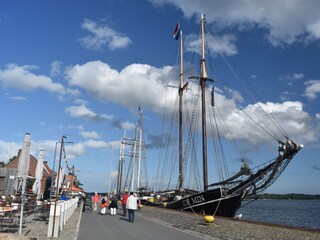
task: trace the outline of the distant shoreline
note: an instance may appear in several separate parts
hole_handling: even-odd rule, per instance
[[[252,196],[248,196],[247,199],[254,199],[265,200],[269,199],[288,200],[320,200],[320,195],[299,194],[292,193],[288,194],[272,194],[264,193],[266,194],[261,194],[254,197]]]

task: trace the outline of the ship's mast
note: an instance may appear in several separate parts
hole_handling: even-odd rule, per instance
[[[182,125],[182,119],[183,103],[182,105],[183,97],[183,92],[184,88],[183,81],[183,40],[182,31],[180,31],[180,75],[179,94],[179,191],[182,191],[183,185],[183,173],[182,175],[183,167],[183,156],[182,151],[183,147],[182,138],[183,140]]]
[[[124,131],[124,135],[122,139],[121,138],[120,151],[119,158],[118,171],[117,188],[117,192],[120,193],[122,189],[121,187],[122,181],[123,166],[124,158],[125,142],[126,136],[125,138],[125,133]]]
[[[205,92],[206,88],[207,74],[205,64],[205,59],[204,38],[204,33],[205,15],[202,15],[201,18],[202,38],[202,53],[201,66],[200,64],[201,69],[200,82],[201,90],[201,94],[202,114],[202,137],[203,165],[203,180],[204,190],[206,190],[208,186],[208,182],[207,163],[207,146],[206,125],[206,106],[205,108],[206,97]]]
[[[139,148],[138,165],[137,182],[137,190],[139,193],[140,189],[140,180],[141,162],[142,146],[142,111],[140,105],[139,107]]]
[[[135,179],[135,165],[136,157],[137,141],[137,127],[136,125],[134,133],[133,146],[133,152],[132,163],[132,167],[131,184],[131,189],[130,191],[134,192],[135,190],[134,186],[136,185],[134,185]]]

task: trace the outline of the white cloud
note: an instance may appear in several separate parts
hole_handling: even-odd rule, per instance
[[[41,121],[40,123],[39,121],[39,125],[44,126],[46,125],[46,122]]]
[[[320,80],[310,80],[306,82],[305,81],[306,88],[304,92],[304,96],[306,96],[309,100],[313,100],[317,98],[318,96],[316,95],[320,94]]]
[[[118,149],[120,145],[120,141],[113,141],[109,142],[92,140],[70,144],[65,144],[65,148],[66,154],[67,159],[74,159],[87,153],[87,148],[104,149],[102,150],[111,149]],[[37,158],[40,150],[44,150],[44,160],[51,162],[52,159],[48,159],[48,156],[52,157],[54,154],[55,146],[58,146],[57,151],[58,153],[59,149],[60,143],[56,144],[58,141],[46,140],[41,140],[35,141],[31,139],[31,146],[30,153]],[[0,139],[0,157],[1,161],[3,161],[7,163],[10,158],[14,156],[17,156],[18,152],[22,147],[23,140],[23,136],[21,136],[21,143],[11,142],[6,142]]]
[[[211,53],[215,55],[224,54],[229,55],[233,55],[237,54],[237,51],[235,43],[236,38],[235,35],[231,34],[226,34],[222,36],[214,36],[209,34],[208,33],[206,37],[207,41],[206,42]],[[194,52],[199,53],[201,52],[201,40],[198,36],[194,35],[187,35],[185,39],[185,45],[186,51]]]
[[[133,130],[135,128],[135,124],[131,123],[127,121],[123,122],[120,123],[123,130]]]
[[[36,66],[25,65],[23,66],[18,66],[14,64],[9,64],[6,69],[0,71],[0,80],[5,87],[12,87],[17,88],[23,90],[31,91],[39,88],[46,90],[50,92],[61,94],[67,93],[62,85],[58,83],[54,83],[49,77],[42,75],[35,75],[30,71],[39,68]]]
[[[68,94],[74,96],[80,95],[79,90],[73,89],[65,88],[62,84],[53,82],[53,81],[50,77],[43,75],[37,75],[31,72],[36,69],[37,71],[38,67],[33,65],[29,65],[19,66],[14,64],[10,64],[4,69],[0,69],[0,83],[5,87],[9,87],[19,89],[23,91],[32,91],[40,89],[53,93],[57,94],[60,96],[64,96]],[[16,97],[15,100],[24,100],[24,98],[20,97]]]
[[[289,74],[281,76],[279,79],[282,83],[283,82],[289,86],[293,86],[294,84],[300,80],[304,79],[305,77],[306,76],[302,73],[292,73],[294,74]]]
[[[73,117],[78,117],[90,119],[95,119],[97,116],[98,115],[89,109],[84,105],[79,105],[81,106],[71,106],[67,108],[66,107],[66,112],[67,112]]]
[[[82,137],[86,138],[95,139],[99,139],[100,137],[100,136],[97,132],[93,131],[80,131],[79,133]]]
[[[283,133],[281,129],[276,126],[279,124],[286,134],[299,142],[311,142],[316,140],[317,136],[312,127],[312,117],[307,113],[303,111],[303,104],[300,102],[295,102],[289,101],[282,103],[258,103],[246,106],[241,112],[234,104],[228,104],[224,96],[219,96],[220,100],[219,99],[220,105],[219,109],[224,109],[223,116],[226,124],[229,128],[229,132],[223,134],[228,138],[240,139],[244,141],[244,144],[248,142],[254,146],[258,146],[270,140],[270,136],[262,131],[270,133],[279,139],[283,139]],[[249,114],[253,120],[261,126],[259,127],[248,118]]]
[[[113,143],[111,143],[103,141],[91,140],[89,140],[83,143],[86,147],[95,148],[101,148],[105,149],[108,148],[112,148],[114,146]]]
[[[135,124],[128,121],[124,121],[121,119],[114,119],[112,122],[112,127],[117,129],[128,130],[134,130],[136,125]]]
[[[105,47],[107,47],[112,50],[120,48],[123,48],[131,44],[131,42],[130,38],[121,33],[115,31],[105,24],[106,25],[99,25],[96,23],[88,19],[86,19],[82,24],[82,29],[86,30],[90,32],[90,35],[87,36],[79,39],[79,40],[84,47],[88,49],[97,50],[101,50]]]
[[[174,105],[177,93],[176,89],[170,88],[166,88],[168,79],[172,79],[174,68],[169,66],[161,68],[156,68],[148,65],[138,64],[129,65],[119,72],[113,69],[108,65],[99,61],[89,62],[83,65],[77,65],[69,68],[66,73],[70,85],[74,85],[84,89],[94,96],[106,101],[116,103],[132,109],[142,105],[147,109],[159,113],[166,106]],[[218,106],[221,114],[227,122],[234,138],[251,142],[254,144],[260,144],[267,140],[266,136],[261,134],[261,129],[253,128],[252,123],[237,105],[241,104],[246,113],[255,116],[260,116],[255,120],[261,124],[264,122],[263,128],[267,129],[274,124],[267,119],[261,108],[265,109],[275,117],[280,124],[290,136],[296,137],[305,142],[315,140],[316,136],[312,128],[312,118],[303,110],[303,106],[300,102],[268,103],[258,103],[246,106],[244,100],[239,92],[229,89],[220,89],[216,88],[215,98],[216,106]],[[134,124],[114,120],[114,125],[120,128],[132,128]],[[195,90],[196,88],[193,82],[189,82],[189,88]],[[87,114],[90,115],[89,109],[83,108],[83,115]],[[189,90],[185,97],[187,100],[192,94],[192,90]],[[279,129],[272,129],[272,131],[279,133]],[[225,132],[225,137],[230,137],[229,133]],[[90,78],[90,82],[86,80]]]
[[[112,116],[104,114],[100,115],[97,114],[91,110],[86,106],[83,104],[76,106],[71,106],[67,108],[66,109],[65,111],[71,115],[69,116],[80,118],[97,121],[102,120],[111,119],[112,117]]]
[[[291,77],[291,79],[296,80],[298,80],[304,78],[304,74],[302,73],[294,73]]]
[[[40,150],[44,150],[44,160],[47,161],[48,159],[47,160],[48,155],[53,154],[55,147],[56,141],[48,140],[44,140],[34,141],[31,137],[31,143],[30,154],[31,154],[37,158]],[[6,142],[2,140],[0,140],[0,157],[1,161],[3,161],[7,162],[11,157],[16,156],[17,156],[18,152],[22,147],[23,140],[23,136],[21,136],[21,141],[20,143],[10,142]]]
[[[114,118],[114,116],[112,115],[105,114],[101,114],[100,117],[101,119],[110,120]]]
[[[81,95],[81,92],[79,90],[75,89],[73,89],[67,88],[66,91],[66,95],[70,95],[76,97]]]
[[[281,95],[281,100],[285,101],[289,100],[293,97],[297,95],[296,94],[295,92],[284,91]]]
[[[308,32],[310,33],[309,38],[311,40],[315,39],[319,39],[320,37],[320,20],[318,20],[318,21],[310,23],[307,28]]]
[[[280,79],[280,80],[284,81],[288,81],[289,83],[287,84],[291,85],[291,82],[298,80],[300,80],[304,78],[306,76],[302,73],[292,73],[294,74],[289,74],[281,76]]]
[[[83,125],[69,125],[68,127],[72,129],[77,129],[81,131],[85,130],[84,129]]]
[[[74,144],[69,144],[65,145],[67,157],[69,159],[74,159],[85,154],[86,154],[88,148],[103,149],[103,150],[110,149],[115,149],[119,148],[120,144],[119,141],[114,141],[108,142],[100,140],[99,141],[90,139],[92,140],[90,140],[82,142],[78,142]],[[50,149],[51,152],[55,151],[54,150],[54,144],[52,141],[50,144],[51,149],[47,147],[41,148],[44,149]],[[42,143],[44,142],[43,140]]]
[[[14,156],[17,156],[19,148],[20,150],[22,146],[22,143],[23,139],[22,137],[21,144],[12,142],[5,142],[2,140],[0,140],[0,159],[6,163],[7,163],[10,158]]]
[[[239,1],[235,0],[225,1],[213,1],[201,0],[197,1],[191,0],[150,0],[155,6],[163,4],[172,4],[182,11],[185,17],[188,18],[195,16],[199,18],[200,14],[207,14],[207,23],[214,23],[216,27],[220,27],[224,28],[237,26],[240,30],[244,30],[256,27],[262,28],[267,30],[267,38],[272,45],[276,46],[280,46],[284,44],[290,44],[297,41],[306,41],[306,42],[320,38],[320,16],[318,12],[320,5],[320,1],[290,0],[272,0],[268,1],[260,0],[253,0]]]
[[[51,67],[50,74],[52,76],[56,76],[60,74],[61,72],[61,68],[62,62],[60,61],[55,61],[51,63]]]
[[[77,65],[70,67],[66,70],[66,77],[70,85],[83,88],[91,94],[105,101],[109,101],[118,104],[134,109],[138,106],[144,106],[145,109],[151,109],[154,111],[160,111],[165,104],[164,98],[166,90],[166,84],[174,68],[167,66],[162,68],[158,68],[145,64],[131,64],[119,72],[108,65],[100,61],[93,61],[81,65]]]
[[[26,97],[18,96],[12,96],[14,97],[10,97],[10,99],[20,101],[25,101],[26,99]]]

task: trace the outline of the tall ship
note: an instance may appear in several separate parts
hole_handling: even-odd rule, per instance
[[[201,15],[201,21],[200,38],[199,42],[200,50],[199,69],[196,76],[188,76],[189,83],[184,82],[183,36],[178,23],[174,33],[174,38],[180,39],[180,66],[179,83],[176,87],[177,102],[171,106],[170,111],[176,113],[175,121],[177,128],[171,125],[164,130],[162,142],[169,145],[168,150],[162,150],[157,171],[152,188],[154,196],[145,203],[149,205],[185,211],[190,211],[203,214],[230,217],[234,217],[242,202],[246,196],[261,193],[276,181],[296,154],[302,149],[303,145],[296,144],[283,130],[274,116],[266,116],[259,120],[247,112],[243,113],[258,127],[252,127],[252,131],[259,131],[270,136],[274,143],[275,157],[254,168],[249,167],[248,160],[240,153],[238,160],[240,170],[230,176],[228,171],[226,157],[230,153],[222,147],[229,139],[238,148],[233,137],[232,131],[221,119],[224,115],[225,109],[221,109],[215,104],[222,100],[215,100],[215,96],[219,89],[215,89],[216,80],[208,78],[206,64],[205,15]],[[214,166],[218,169],[218,181],[209,184],[209,174],[213,174]],[[178,143],[173,154],[169,152],[175,146],[174,141]],[[267,110],[261,108],[262,115],[269,114]],[[274,129],[280,130],[280,134],[276,134]],[[200,148],[200,158],[196,153]],[[172,119],[167,115],[164,120]],[[273,130],[271,123],[276,126]],[[188,64],[188,69],[193,68]],[[177,165],[175,159],[179,159]],[[216,163],[210,161],[215,159]],[[170,174],[175,173],[176,177]],[[252,144],[256,140],[252,139]],[[269,118],[270,122],[266,123]],[[198,144],[197,138],[200,140]]]

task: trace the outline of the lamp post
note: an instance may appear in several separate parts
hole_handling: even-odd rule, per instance
[[[54,176],[55,162],[56,158],[57,144],[62,142],[59,142],[61,141],[57,142],[56,141],[55,146],[54,156],[53,163],[52,173],[51,180],[50,195],[50,201],[53,194],[53,188]],[[71,144],[75,142],[64,142],[64,144],[68,143],[72,143]]]
[[[57,186],[55,190],[55,197],[54,210],[53,223],[52,232],[52,236],[54,236],[55,221],[56,215],[56,210],[58,198],[59,191],[59,187],[58,185],[60,176],[60,172],[62,156],[63,147],[64,143],[64,139],[68,138],[64,135],[63,135],[61,139],[60,152],[58,168],[58,173],[56,182],[57,184]]]
[[[53,162],[52,174],[51,179],[50,195],[50,202],[51,200],[53,186],[54,174],[55,164],[56,156],[57,144],[61,142],[56,142],[55,145],[54,157]]]

